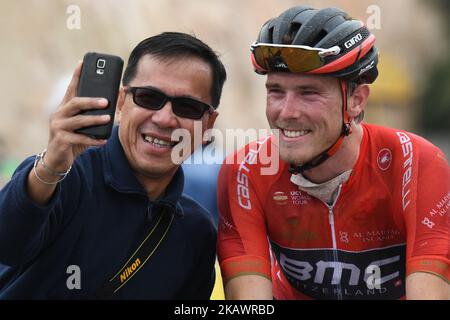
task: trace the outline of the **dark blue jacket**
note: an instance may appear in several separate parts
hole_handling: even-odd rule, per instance
[[[165,192],[165,196],[157,201],[151,201],[131,170],[118,137],[117,127],[105,147],[91,148],[77,158],[70,173],[64,181],[60,183],[47,206],[38,206],[27,197],[26,185],[27,177],[33,165],[34,157],[28,158],[17,169],[12,179],[0,192],[0,299],[93,299],[100,287],[119,270],[138,246],[156,213],[160,212],[161,206],[167,206],[175,215],[174,221],[165,239],[143,268],[114,295],[112,299],[209,299],[216,278],[214,272],[216,232],[208,212],[192,199],[182,194],[184,179],[182,169],[178,170]],[[81,273],[81,289],[68,289],[66,282],[71,273],[67,273],[67,268],[72,265],[79,266]]]

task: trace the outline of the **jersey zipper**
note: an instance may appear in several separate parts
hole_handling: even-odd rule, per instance
[[[336,197],[332,205],[328,205],[327,203],[322,201],[325,204],[328,209],[328,215],[331,232],[333,248],[332,253],[333,251],[333,261],[335,262],[339,262],[337,250],[337,246],[336,233],[335,227],[334,212],[334,208],[339,198],[341,191],[342,187],[341,183],[338,188],[338,192]],[[338,300],[342,300],[343,299],[342,292],[342,287],[340,281],[337,286],[338,286],[338,295],[337,293]]]

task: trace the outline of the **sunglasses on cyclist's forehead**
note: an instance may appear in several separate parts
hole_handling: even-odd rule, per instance
[[[303,73],[317,69],[325,65],[325,57],[338,55],[341,49],[338,45],[328,49],[314,48],[308,46],[286,45],[259,43],[256,42],[251,45],[252,61],[256,72],[261,73],[266,73],[270,71],[288,71],[294,73]]]
[[[172,105],[172,110],[174,114],[180,117],[192,119],[196,120],[201,119],[205,112],[207,111],[211,114],[214,112],[215,108],[210,105],[195,99],[181,96],[179,97],[170,96],[155,88],[149,87],[124,87],[125,91],[132,94],[134,103],[139,106],[151,110],[159,110],[163,108],[169,100]]]

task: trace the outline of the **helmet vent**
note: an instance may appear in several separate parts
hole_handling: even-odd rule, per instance
[[[365,28],[364,28],[361,30],[361,34],[364,39],[367,38],[370,34],[370,32]]]
[[[328,32],[326,30],[322,29],[312,40],[309,45],[312,47],[315,47],[321,40],[327,36]]]
[[[301,27],[301,24],[297,23],[292,23],[291,26],[289,33],[285,34],[283,37],[283,44],[287,45],[291,45],[292,44],[295,37]]]
[[[267,42],[271,43],[274,43],[273,34],[274,28],[272,27],[271,26],[268,30],[268,37],[269,41]]]

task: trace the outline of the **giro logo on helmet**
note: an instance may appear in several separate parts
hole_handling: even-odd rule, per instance
[[[348,49],[349,49],[361,41],[362,41],[363,37],[362,37],[361,33],[359,33],[353,37],[349,40],[344,43],[344,46]]]

